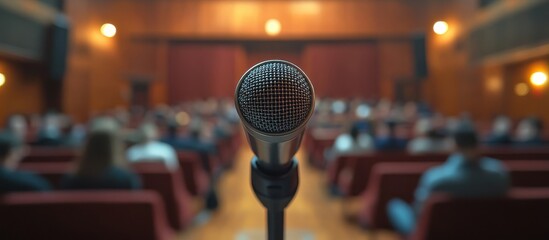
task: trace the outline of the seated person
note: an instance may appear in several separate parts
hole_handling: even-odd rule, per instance
[[[102,126],[94,125],[90,132],[85,143],[82,157],[79,160],[75,172],[68,174],[62,179],[61,188],[66,189],[137,189],[141,188],[141,183],[138,176],[124,168],[125,163],[123,155],[123,144],[118,133],[116,128],[113,128],[112,119],[103,119],[104,123]]]
[[[397,151],[406,149],[406,140],[400,138],[396,136],[396,128],[398,123],[393,120],[389,120],[383,122],[379,127],[378,135],[375,140],[375,146],[376,150],[383,151]]]
[[[31,173],[20,171],[16,171],[17,166],[22,157],[24,151],[22,146],[18,140],[18,138],[11,134],[3,133],[0,136],[0,194],[23,191],[45,191],[51,188],[48,182],[38,176]]]
[[[535,117],[530,117],[522,120],[519,124],[516,130],[516,137],[514,142],[514,146],[521,147],[532,147],[543,146],[545,143],[542,138],[542,121]]]
[[[348,133],[344,133],[338,136],[335,141],[333,146],[330,151],[327,155],[329,155],[327,159],[333,159],[340,155],[351,155],[360,154],[374,150],[373,140],[369,134],[365,133],[360,133],[358,125],[352,125]]]
[[[507,145],[512,143],[511,133],[511,121],[507,116],[500,115],[494,119],[492,130],[485,140],[485,143],[490,146],[496,146]]]
[[[131,147],[127,151],[127,157],[128,161],[132,162],[147,161],[156,160],[164,162],[167,168],[173,170],[177,170],[179,167],[179,165],[176,152],[173,147],[165,143],[161,142],[157,140],[158,134],[157,128],[154,124],[150,123],[145,123],[140,127],[138,135],[139,135],[139,143]]]
[[[214,139],[220,140],[227,139],[234,135],[234,131],[233,127],[230,122],[227,119],[220,117],[216,120],[213,130],[213,135]]]
[[[27,123],[25,119],[22,115],[11,115],[7,120],[5,131],[8,132],[16,137],[22,141],[20,142],[25,142],[27,138],[28,128]]]
[[[177,145],[177,149],[184,150],[189,150],[204,153],[214,153],[216,150],[215,144],[210,142],[205,141],[201,139],[201,134],[203,129],[201,120],[197,120],[190,123],[189,129],[189,134],[186,138],[181,138]]]
[[[165,136],[160,139],[160,141],[165,143],[171,146],[176,149],[180,148],[178,147],[181,140],[179,133],[180,129],[177,123],[169,123],[167,127],[167,130]]]
[[[449,151],[449,145],[444,135],[442,135],[437,131],[433,129],[431,121],[429,118],[421,118],[416,122],[415,129],[415,137],[407,144],[408,152],[413,153],[417,153],[442,152]]]
[[[67,117],[65,124],[63,125],[62,132],[63,137],[62,142],[62,146],[72,148],[74,148],[82,146],[85,139],[86,131],[84,126],[80,124],[75,124],[71,119]]]
[[[60,126],[60,118],[58,115],[50,113],[45,115],[38,133],[37,140],[34,144],[40,146],[60,146],[63,142],[63,138]]]
[[[414,208],[403,201],[399,199],[394,199],[389,202],[388,207],[388,216],[391,222],[397,231],[403,234],[410,234],[415,227],[416,219],[421,212],[424,203],[433,193],[446,193],[458,197],[486,197],[503,196],[509,188],[510,180],[506,170],[498,160],[479,156],[477,136],[473,127],[469,124],[461,124],[454,134],[454,140],[456,147],[456,152],[442,165],[431,169],[424,173],[415,192],[415,204]]]

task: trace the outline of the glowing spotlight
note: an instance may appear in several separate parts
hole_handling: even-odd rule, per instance
[[[178,124],[182,126],[186,126],[190,123],[191,119],[190,115],[187,113],[182,111],[176,114],[175,118]]]
[[[445,34],[448,30],[448,24],[444,21],[437,21],[433,26],[433,30],[436,34],[441,35]]]
[[[530,82],[535,86],[542,86],[546,84],[547,82],[547,74],[543,72],[534,72],[530,77]]]
[[[276,19],[270,19],[266,21],[265,26],[265,31],[268,35],[273,36],[275,36],[279,34],[281,30],[281,26],[280,22]]]
[[[0,74],[0,87],[4,85],[6,80],[5,77],[5,75],[1,73]]]
[[[112,24],[110,23],[106,23],[101,26],[100,30],[103,36],[111,38],[115,36],[117,31],[116,27]]]
[[[514,89],[517,96],[526,96],[529,92],[529,88],[527,84],[525,83],[518,83],[515,87],[515,89]]]

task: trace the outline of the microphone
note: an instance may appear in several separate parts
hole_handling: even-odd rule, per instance
[[[267,208],[268,218],[268,240],[282,240],[284,233],[284,209],[294,197],[297,190],[298,182],[297,160],[293,158],[299,148],[304,131],[314,109],[314,89],[309,79],[303,71],[293,63],[281,60],[269,60],[257,64],[247,71],[240,80],[235,91],[235,103],[237,111],[242,121],[247,138],[252,150],[256,156],[251,162],[252,168],[251,180],[253,189],[261,203]]]

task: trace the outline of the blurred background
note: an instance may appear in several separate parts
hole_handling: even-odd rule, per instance
[[[548,131],[543,125],[549,121],[547,76],[549,72],[549,0],[69,0],[0,0],[0,171],[0,239],[34,239],[44,237],[62,239],[265,239],[265,213],[249,185],[249,160],[253,157],[242,131],[233,98],[236,85],[243,73],[258,62],[278,58],[297,64],[307,73],[316,91],[315,111],[297,157],[300,161],[301,183],[297,196],[286,211],[287,239],[549,239],[549,164]]]

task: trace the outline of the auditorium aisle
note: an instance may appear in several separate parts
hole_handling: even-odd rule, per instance
[[[255,197],[250,185],[250,167],[249,162],[252,156],[251,150],[246,146],[239,151],[233,169],[226,172],[220,180],[219,192],[222,203],[220,209],[212,215],[210,220],[204,224],[195,226],[185,231],[179,238],[183,240],[211,240],[215,239],[226,240],[261,240],[265,239],[263,231],[265,230],[265,211]],[[323,172],[310,167],[302,159],[306,157],[304,151],[300,151],[297,156],[300,161],[300,184],[298,193],[286,212],[286,224],[288,240],[333,240],[337,239],[348,240],[374,239],[372,234],[360,228],[355,224],[346,222],[342,216],[340,200],[329,197],[325,190],[325,180]],[[388,232],[379,232],[375,234],[375,240],[388,240],[399,239],[396,235]]]

